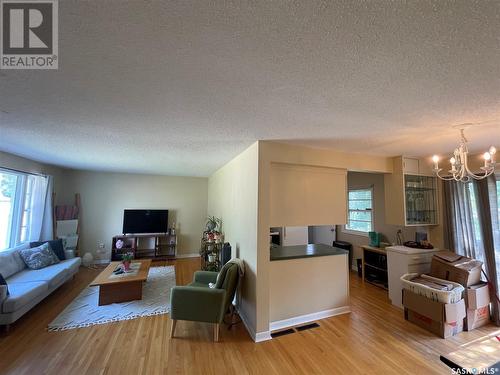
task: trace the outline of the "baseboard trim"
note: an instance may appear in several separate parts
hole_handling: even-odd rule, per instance
[[[236,309],[246,329],[253,341],[257,343],[259,342],[266,341],[271,339],[270,331],[258,332],[256,334],[255,330],[250,324],[247,318],[243,312],[237,307],[236,308]]]
[[[326,318],[347,313],[350,313],[350,306],[344,306],[337,308],[322,311],[315,313],[307,314],[287,319],[276,321],[270,323],[270,332],[299,325]]]
[[[190,253],[186,254],[182,254],[176,255],[177,260],[178,259],[187,258],[191,258],[200,257],[200,254],[198,253]]]
[[[264,332],[259,332],[257,333],[254,341],[257,343],[270,340],[272,339],[270,331],[262,331]]]

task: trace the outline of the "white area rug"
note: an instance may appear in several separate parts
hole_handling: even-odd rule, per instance
[[[78,297],[72,301],[70,305],[53,321],[48,326],[48,331],[58,331],[85,327],[119,321],[133,319],[146,316],[165,314],[170,311],[170,290],[175,284],[175,271],[174,266],[169,266],[165,267],[151,267],[149,271],[147,282],[143,283],[143,299],[134,301],[98,306],[98,286],[88,287],[82,291]]]

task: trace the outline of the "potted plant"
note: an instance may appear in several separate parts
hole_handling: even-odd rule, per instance
[[[207,219],[205,234],[207,240],[210,242],[214,241],[219,242],[222,237],[222,219],[214,216],[208,216]]]
[[[126,253],[122,254],[122,262],[124,271],[129,271],[130,269],[130,264],[133,258],[133,253],[131,252]]]
[[[206,228],[206,232],[211,233],[212,233],[216,230],[218,223],[218,219],[214,216],[209,216],[207,217]]]

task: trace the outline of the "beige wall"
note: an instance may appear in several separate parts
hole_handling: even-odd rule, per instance
[[[65,195],[60,198],[69,203],[73,202],[74,193],[81,193],[81,226],[80,249],[81,253],[90,252],[95,255],[100,241],[104,242],[106,251],[106,260],[110,256],[112,236],[122,233],[123,213],[124,208],[169,209],[169,226],[175,221],[179,236],[177,251],[179,255],[199,252],[200,240],[203,231],[207,214],[207,178],[131,174],[82,171],[69,171],[65,176]]]
[[[258,192],[258,143],[255,143],[208,178],[208,214],[223,218],[223,230],[225,234],[225,240],[232,245],[233,257],[238,257],[244,260],[246,269],[244,281],[241,288],[239,311],[251,335],[255,337],[257,322],[256,304],[258,291],[257,290],[258,255],[257,250],[257,226]]]
[[[347,179],[349,188],[364,188],[373,187],[373,207],[374,231],[382,233],[382,239],[384,242],[395,243],[398,229],[403,230],[404,241],[415,240],[416,227],[410,227],[391,225],[385,224],[385,209],[384,178],[383,174],[348,172]],[[353,244],[353,265],[356,265],[356,258],[361,258],[361,246],[370,244],[367,236],[351,234],[343,232],[343,226],[337,226],[337,240],[349,242]],[[425,231],[425,228],[419,228],[419,231]]]
[[[0,167],[9,168],[30,173],[37,173],[50,175],[54,177],[54,190],[56,193],[56,202],[58,201],[58,197],[64,192],[64,173],[67,171],[63,168],[38,162],[11,154],[0,151]]]
[[[270,225],[274,227],[285,226],[323,225],[346,222],[346,177],[347,171],[344,169],[306,166],[293,164],[272,163],[270,181]]]
[[[328,316],[349,311],[349,279],[347,269],[348,255],[335,255],[333,256],[314,257],[276,261],[271,261],[269,266],[270,278],[270,319],[271,323],[299,317],[304,315],[328,312]]]

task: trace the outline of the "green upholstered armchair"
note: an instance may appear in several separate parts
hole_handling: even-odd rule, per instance
[[[218,341],[219,333],[219,326],[223,319],[234,297],[239,277],[238,265],[233,263],[228,263],[222,267],[221,272],[199,271],[195,272],[193,282],[186,286],[176,286],[171,289],[171,309],[170,316],[172,321],[170,337],[174,337],[177,320],[184,320],[214,323],[214,341]],[[216,288],[209,288],[209,283],[214,283]]]

